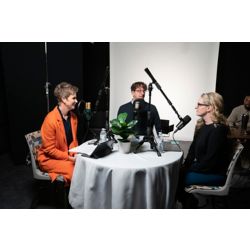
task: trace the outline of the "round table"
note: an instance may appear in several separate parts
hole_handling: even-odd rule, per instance
[[[69,202],[73,208],[115,208],[119,209],[124,208],[172,208],[174,205],[174,200],[178,182],[179,169],[182,162],[183,152],[164,152],[160,158],[155,151],[149,150],[137,153],[122,154],[115,149],[111,154],[102,158],[96,159],[89,158],[78,155],[76,161],[69,194]]]

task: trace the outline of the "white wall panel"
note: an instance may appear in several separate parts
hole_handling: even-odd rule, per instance
[[[162,89],[173,104],[181,116],[189,115],[192,119],[190,123],[180,131],[176,133],[175,138],[183,140],[192,140],[195,124],[198,118],[195,114],[195,106],[200,95],[204,92],[215,91],[217,64],[218,57],[219,43],[190,43],[186,42],[180,43],[169,42],[163,43],[148,43],[127,42],[125,43],[110,43],[110,119],[116,117],[119,106],[127,102],[131,99],[130,87],[133,82],[140,81],[144,81],[147,85],[151,80],[144,70],[147,66],[162,88]],[[177,116],[169,105],[167,101],[158,89],[153,84],[152,98],[152,102],[158,109],[161,119],[169,119],[171,124],[176,124],[180,121]],[[148,102],[148,94],[144,99]]]

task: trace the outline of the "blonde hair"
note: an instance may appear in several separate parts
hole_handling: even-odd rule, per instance
[[[210,105],[212,108],[211,118],[213,122],[214,123],[218,123],[227,125],[227,120],[225,116],[223,114],[224,104],[223,97],[219,94],[215,92],[210,92],[208,93],[203,93],[201,96],[202,99],[204,104]],[[196,130],[200,129],[200,128],[205,124],[203,119],[201,117],[197,122],[196,126]]]
[[[54,90],[54,96],[57,98],[58,102],[61,102],[63,98],[67,98],[71,95],[76,94],[78,92],[78,88],[75,86],[69,83],[65,82],[62,82],[56,86]]]

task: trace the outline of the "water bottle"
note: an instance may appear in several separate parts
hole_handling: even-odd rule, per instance
[[[163,153],[164,151],[164,143],[163,136],[162,132],[159,132],[158,135],[158,149],[160,153]]]
[[[248,121],[249,119],[249,115],[247,114],[243,114],[242,117],[241,124],[241,128],[242,130],[246,130],[247,128]]]
[[[107,138],[107,133],[105,128],[102,128],[100,134],[100,138],[99,143],[106,142]]]

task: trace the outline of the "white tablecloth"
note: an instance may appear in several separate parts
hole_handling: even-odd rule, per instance
[[[73,208],[172,208],[174,204],[174,198],[177,186],[179,170],[182,160],[183,152],[164,152],[161,157],[158,157],[155,151],[140,152],[136,154],[132,153],[128,154],[121,154],[116,150],[109,155],[105,157],[97,159],[88,158],[78,155],[76,161],[69,194],[69,202]]]

